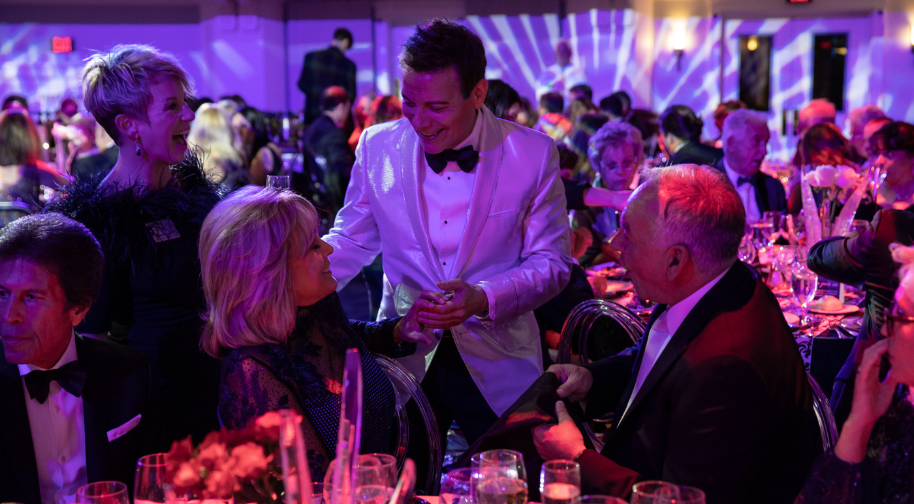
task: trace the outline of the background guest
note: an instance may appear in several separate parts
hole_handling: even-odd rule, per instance
[[[885,174],[884,182],[879,188],[876,195],[876,204],[884,208],[893,208],[901,210],[908,210],[914,203],[914,125],[903,122],[894,122],[884,126],[874,135],[873,140],[878,147],[880,154],[875,163],[878,166],[882,166]]]
[[[355,157],[347,142],[348,135],[342,130],[349,115],[351,100],[341,86],[331,86],[324,91],[321,100],[321,114],[305,131],[303,137],[303,146],[320,167],[333,215],[342,207]]]
[[[497,118],[508,120],[512,122],[517,122],[517,116],[521,108],[521,100],[519,95],[515,89],[503,81],[496,79],[488,80],[489,85],[485,100],[485,105]]]
[[[234,135],[229,118],[217,105],[205,104],[200,106],[192,123],[187,139],[188,144],[200,149],[204,161],[203,165],[206,176],[217,182],[225,182],[228,186],[243,185],[247,181],[239,183],[238,179],[244,171],[244,161],[240,153],[234,148]]]
[[[325,90],[331,86],[341,86],[345,91],[351,102],[356,95],[356,67],[354,63],[343,55],[351,48],[353,43],[353,37],[351,32],[344,28],[337,28],[334,33],[329,48],[308,53],[305,56],[298,84],[299,89],[305,94],[305,123],[309,124],[316,120],[322,113],[322,97]]]
[[[715,110],[713,116],[715,125],[719,133],[717,138],[712,145],[716,148],[723,148],[721,137],[723,136],[723,127],[724,121],[729,114],[737,110],[747,108],[745,104],[739,100],[729,100],[719,104]]]
[[[784,185],[778,180],[761,172],[761,165],[767,154],[767,145],[770,138],[770,134],[766,117],[747,109],[738,109],[729,114],[723,122],[723,133],[721,138],[725,157],[714,167],[724,173],[734,186],[744,206],[748,224],[757,222],[769,211],[783,212],[787,207]]]
[[[50,206],[52,211],[58,211],[86,225],[98,238],[107,259],[101,292],[80,326],[81,333],[101,338],[109,337],[144,352],[152,361],[155,388],[162,396],[163,436],[157,450],[165,451],[173,440],[192,435],[197,442],[219,426],[215,411],[218,401],[219,361],[203,353],[198,346],[203,323],[199,316],[205,305],[196,250],[200,224],[219,198],[219,188],[206,180],[199,161],[192,156],[185,158],[188,149],[186,139],[194,115],[184,99],[192,90],[188,76],[173,57],[146,45],[123,45],[92,57],[86,65],[83,81],[86,106],[120,148],[117,163],[106,178],[78,178],[66,188],[66,197],[58,198]]]
[[[866,139],[864,134],[864,130],[867,124],[871,121],[877,119],[885,118],[885,113],[875,105],[869,104],[854,109],[850,111],[847,118],[850,128],[851,135],[850,142],[856,154],[858,163],[868,158]]]
[[[26,112],[16,108],[12,108],[0,112],[0,200],[23,202],[36,212],[43,204],[41,186],[56,188],[66,183],[67,179],[60,175],[54,168],[40,160],[41,144],[36,127]]]
[[[560,92],[549,92],[542,95],[539,102],[539,118],[534,129],[545,134],[556,141],[566,142],[572,131],[573,124],[567,118],[562,115],[564,107],[564,100]]]
[[[901,281],[890,307],[886,311],[881,333],[886,339],[875,343],[862,354],[854,386],[853,405],[834,449],[821,457],[796,502],[800,504],[842,504],[878,502],[903,503],[910,502],[914,473],[910,456],[912,427],[914,429],[914,407],[911,402],[914,381],[914,248],[899,246],[892,251],[892,257],[902,264]],[[880,365],[886,357],[891,364],[891,369],[883,379]]]
[[[335,458],[345,351],[351,347],[360,350],[364,387],[362,451],[392,453],[390,432],[394,417],[395,399],[393,388],[371,353],[375,350],[398,358],[415,352],[415,341],[430,342],[430,338],[421,332],[416,317],[419,307],[432,305],[427,299],[420,299],[406,316],[374,323],[348,321],[341,305],[327,257],[334,249],[318,237],[318,213],[308,201],[292,192],[251,186],[238,190],[217,204],[202,226],[199,248],[203,283],[207,301],[207,320],[200,346],[214,357],[222,358],[222,379],[218,413],[222,425],[233,430],[244,427],[250,420],[267,412],[291,407],[304,415],[303,427],[313,481],[322,481],[330,461]]]
[[[666,109],[660,116],[660,126],[662,143],[669,158],[669,165],[688,164],[694,164],[712,166],[718,162],[723,156],[722,150],[702,144],[700,139],[704,123],[688,106],[675,105]]]
[[[4,404],[0,421],[0,501],[57,503],[75,501],[77,488],[90,482],[114,479],[132,485],[137,458],[156,450],[153,441],[158,437],[157,414],[149,362],[141,352],[116,344],[94,340],[74,333],[74,328],[85,316],[101,286],[105,262],[99,244],[85,226],[58,214],[24,216],[0,230],[0,403]]]
[[[809,104],[800,110],[799,115],[798,129],[801,135],[804,135],[807,130],[812,127],[819,124],[834,124],[836,117],[836,110],[835,105],[825,98],[818,98],[810,101]]]
[[[3,99],[2,105],[0,105],[0,111],[4,111],[13,108],[19,109],[24,111],[27,113],[29,109],[29,105],[27,100],[25,97],[18,95],[9,95]]]
[[[262,112],[253,107],[245,107],[232,117],[232,127],[235,133],[236,144],[248,167],[247,171],[250,183],[261,186],[265,185],[268,175],[278,175],[283,171],[282,152],[279,146],[271,141],[268,132],[266,120]]]
[[[632,111],[631,100],[630,96],[624,91],[617,91],[600,100],[600,109],[604,112],[608,114],[611,120],[616,120],[627,121]]]
[[[837,126],[829,122],[822,122],[808,128],[799,140],[793,163],[797,169],[805,168],[814,169],[818,166],[849,166],[857,169],[856,165],[852,160],[854,154],[850,145]],[[802,200],[799,179],[791,185],[788,203],[788,212],[797,215],[802,208]]]

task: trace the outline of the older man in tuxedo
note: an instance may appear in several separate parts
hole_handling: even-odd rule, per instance
[[[623,213],[621,228],[611,241],[640,296],[658,302],[643,339],[631,354],[621,354],[584,366],[560,365],[549,367],[563,381],[557,395],[575,400],[587,399],[587,419],[615,411],[611,430],[605,434],[603,451],[586,450],[582,438],[560,401],[557,405],[559,425],[538,427],[533,436],[538,452],[546,459],[576,459],[581,465],[583,492],[627,496],[637,480],[661,480],[698,487],[706,493],[708,503],[791,503],[801,489],[811,465],[821,449],[810,388],[799,351],[776,300],[754,269],[735,259],[745,223],[743,208],[730,183],[718,172],[689,164],[643,172],[643,184],[634,192]]]
[[[329,259],[341,288],[381,251],[386,282],[379,318],[403,315],[420,295],[437,303],[419,316],[432,337],[432,344],[420,344],[414,356],[400,360],[421,382],[430,399],[443,434],[454,419],[471,442],[484,433],[540,374],[542,368],[541,347],[533,310],[562,291],[570,276],[571,256],[563,187],[558,176],[558,153],[553,142],[544,135],[497,118],[483,105],[487,90],[485,50],[479,38],[458,24],[437,20],[419,28],[403,47],[403,119],[366,128],[360,141],[345,202],[326,240],[336,249]]]
[[[723,172],[735,187],[745,209],[747,222],[752,223],[758,222],[767,211],[783,211],[787,209],[786,194],[783,184],[778,180],[760,171],[761,164],[767,154],[767,144],[770,138],[770,133],[765,116],[747,109],[738,109],[728,115],[723,124],[722,140],[724,156],[714,167]]]
[[[143,354],[128,347],[81,337],[73,329],[83,319],[100,287],[104,260],[98,242],[84,226],[61,215],[52,213],[18,219],[0,231],[0,335],[0,410],[0,501],[56,503],[73,502],[78,488],[92,481],[117,480],[132,486],[137,458],[148,453],[158,434],[151,396],[150,364]]]

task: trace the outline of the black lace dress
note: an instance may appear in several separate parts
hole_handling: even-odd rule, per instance
[[[60,212],[86,225],[100,242],[105,256],[106,267],[102,290],[77,331],[88,333],[110,333],[113,340],[143,351],[151,358],[161,405],[161,437],[156,444],[159,451],[167,451],[172,441],[191,435],[197,443],[208,433],[219,428],[217,413],[220,361],[200,351],[199,344],[203,323],[201,316],[205,308],[197,249],[197,243],[202,222],[220,198],[222,189],[206,180],[196,158],[189,155],[185,162],[173,168],[171,184],[164,188],[152,191],[143,186],[101,185],[104,175],[79,177],[43,210]]]
[[[299,308],[295,328],[285,344],[267,344],[230,350],[222,361],[222,384],[218,408],[221,425],[231,429],[241,428],[251,419],[271,411],[288,408],[301,412],[305,418],[302,425],[313,481],[322,481],[330,461],[335,457],[340,412],[345,350],[358,347],[361,357],[363,380],[363,405],[361,453],[392,453],[391,432],[395,410],[395,397],[392,385],[372,355],[372,351],[394,357],[401,357],[415,353],[416,343],[393,343],[394,328],[399,319],[389,319],[375,324],[348,320],[336,292],[311,306]]]
[[[890,408],[875,424],[868,443],[866,457],[861,463],[855,464],[842,461],[830,451],[821,456],[796,503],[801,504],[914,504],[914,464],[911,459],[914,452],[914,407],[908,397],[908,387],[901,386]]]

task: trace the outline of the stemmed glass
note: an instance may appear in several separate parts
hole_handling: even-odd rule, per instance
[[[449,471],[441,485],[440,494],[442,504],[474,504],[472,493],[472,468],[460,468]]]
[[[123,483],[115,481],[101,481],[90,483],[79,488],[76,494],[76,503],[99,504],[129,504],[129,499],[127,493],[127,486]]]
[[[808,268],[805,262],[799,262],[790,268],[790,285],[792,294],[799,305],[801,309],[801,322],[804,324],[808,323],[808,303],[814,299],[817,288],[818,276]]]
[[[528,492],[526,471],[522,454],[513,450],[491,450],[472,455],[471,460],[473,498],[477,504],[526,504]]]
[[[680,486],[661,481],[646,481],[637,483],[633,487],[633,492],[630,504],[705,504],[705,496],[702,491],[694,487]]]
[[[576,462],[568,460],[552,460],[544,463],[541,468],[540,479],[540,493],[543,504],[573,504],[574,500],[580,496],[580,488],[581,482],[580,465]]]
[[[742,239],[738,249],[738,258],[743,262],[747,264],[752,264],[756,257],[756,249],[752,242],[752,236],[747,233]]]
[[[164,453],[155,453],[141,457],[138,461],[135,476],[134,494],[133,499],[135,504],[166,503],[165,486],[165,478],[166,466]]]
[[[763,228],[763,230],[767,230],[767,234],[764,236],[767,242],[767,246],[773,246],[775,242],[782,233],[785,224],[785,220],[782,212],[778,211],[766,211],[763,215],[762,222],[772,225],[770,228]]]
[[[385,461],[379,458],[376,454],[359,456],[359,465],[356,477],[356,488],[353,500],[360,504],[387,504],[396,485],[396,472],[393,473],[393,482],[390,472],[386,467]],[[324,480],[323,489],[325,503],[338,502],[332,498],[339,489],[335,489],[332,483],[336,465],[335,460],[331,462]]]

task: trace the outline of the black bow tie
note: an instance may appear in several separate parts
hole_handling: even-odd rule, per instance
[[[738,177],[737,182],[737,188],[745,183],[748,183],[753,186],[755,185],[757,178],[756,174],[748,177],[741,177],[743,176]]]
[[[24,376],[26,387],[31,398],[35,399],[40,403],[45,403],[49,394],[50,381],[57,381],[61,387],[69,393],[77,397],[81,396],[84,386],[87,372],[83,371],[78,361],[73,361],[59,368],[45,371],[37,370],[32,371]]]
[[[456,161],[459,167],[463,172],[468,173],[473,170],[478,161],[479,153],[471,146],[467,146],[459,150],[447,149],[437,154],[430,154],[426,152],[425,155],[429,167],[437,174],[441,173],[444,169],[449,161]]]

